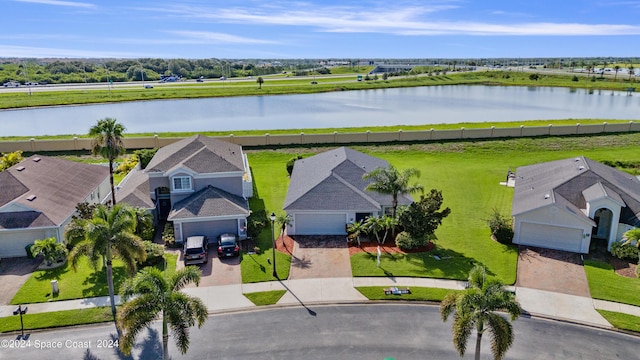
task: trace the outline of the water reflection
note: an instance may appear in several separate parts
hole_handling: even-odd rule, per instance
[[[29,136],[63,134],[84,134],[99,118],[114,117],[126,126],[129,133],[215,130],[224,131],[255,129],[260,130],[302,128],[359,127],[383,125],[403,125],[472,122],[566,119],[571,118],[594,118],[638,120],[640,112],[640,93],[628,97],[626,92],[539,87],[468,86],[466,85],[333,92],[318,94],[241,97],[180,100],[164,100],[111,104],[0,111],[0,131],[3,136]]]

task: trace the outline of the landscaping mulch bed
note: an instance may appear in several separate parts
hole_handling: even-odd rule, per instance
[[[610,262],[614,268],[615,272],[619,275],[626,277],[632,278],[636,278],[636,270],[637,264],[630,262],[627,260],[622,260],[615,257],[611,256]]]
[[[427,252],[433,250],[435,246],[432,241],[426,245],[412,250],[404,251],[399,248],[392,242],[388,242],[380,245],[380,249],[382,253],[397,254],[417,253],[422,252]],[[349,252],[350,256],[360,252],[377,253],[377,247],[379,244],[375,241],[362,241],[359,247],[358,243],[354,241],[349,243]]]

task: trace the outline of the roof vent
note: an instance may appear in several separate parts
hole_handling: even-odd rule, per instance
[[[42,159],[39,157],[37,157],[33,159],[34,162],[38,162]]]
[[[550,194],[545,194],[544,198],[547,199],[551,198],[550,197]]]
[[[22,171],[26,168],[23,166],[19,166],[15,169],[18,171]]]
[[[36,199],[36,195],[31,195],[26,198],[28,201],[32,201]]]
[[[576,160],[574,161],[579,162],[580,160],[580,158],[578,157],[574,159]]]
[[[581,166],[578,167],[578,170],[581,171],[585,169],[585,167],[581,165]]]

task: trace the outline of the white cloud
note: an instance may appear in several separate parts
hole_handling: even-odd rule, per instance
[[[166,33],[177,35],[183,37],[185,41],[193,43],[220,43],[243,44],[277,44],[278,42],[269,40],[265,40],[243,37],[229,34],[213,32],[199,31],[173,30],[175,31],[166,31]],[[173,40],[167,39],[170,43]]]
[[[80,2],[65,1],[57,0],[13,0],[17,2],[32,3],[48,5],[59,6],[71,7],[90,8],[95,8],[96,6],[95,4]]]
[[[365,4],[360,7],[346,6],[321,6],[316,4],[300,3],[285,3],[266,6],[215,8],[184,6],[165,7],[161,9],[147,9],[171,14],[175,16],[216,23],[230,23],[248,25],[264,25],[302,27],[309,27],[318,32],[349,33],[380,33],[409,36],[450,35],[480,35],[513,36],[538,35],[545,36],[618,35],[640,35],[640,25],[612,24],[560,23],[537,22],[505,23],[455,19],[455,14],[448,13],[460,8],[452,3],[440,5],[413,5],[388,3],[380,7]],[[525,16],[526,14],[511,13],[494,11],[495,15]]]

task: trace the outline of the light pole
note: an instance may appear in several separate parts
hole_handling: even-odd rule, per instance
[[[28,309],[28,307],[22,308],[20,304],[13,312],[13,315],[20,315],[21,329],[21,338],[26,340],[24,333],[23,316],[23,315],[27,313]]]
[[[275,251],[276,247],[275,238],[275,231],[274,226],[275,224],[276,216],[274,212],[272,212],[270,216],[272,232],[272,247],[273,267],[273,273],[272,275],[276,278],[278,278],[276,270],[276,264]]]

